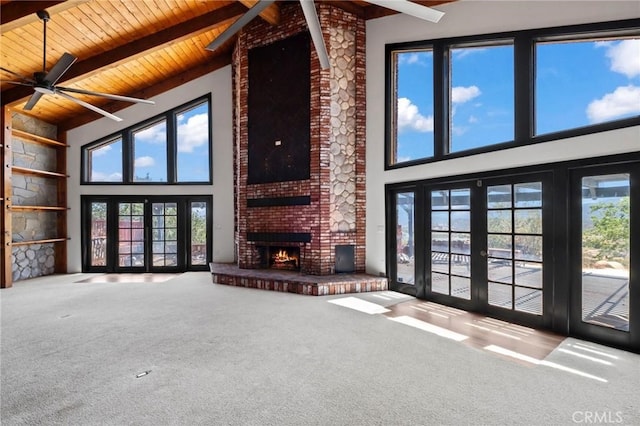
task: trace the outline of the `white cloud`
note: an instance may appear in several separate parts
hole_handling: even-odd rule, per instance
[[[114,172],[110,174],[103,173],[99,172],[93,171],[92,172],[91,180],[94,182],[121,182],[122,180],[122,174],[119,172]]]
[[[150,167],[154,165],[155,165],[155,161],[153,157],[147,156],[143,156],[135,159],[135,167],[139,168],[142,167]]]
[[[472,115],[468,118],[468,122],[471,124],[477,123],[479,122],[478,118]]]
[[[457,48],[452,50],[455,59],[461,59],[467,56],[469,56],[475,53],[483,52],[487,49],[485,48]]]
[[[399,55],[399,64],[413,65],[411,64],[426,65],[427,63],[427,55],[431,54],[431,52],[414,52],[410,53],[403,53]]]
[[[640,114],[640,87],[630,85],[618,87],[614,92],[605,95],[601,98],[593,101],[588,105],[586,112],[591,123],[597,123],[632,114]]]
[[[112,146],[110,145],[105,145],[97,149],[95,149],[91,151],[91,155],[94,157],[98,157],[104,155],[106,155],[112,148]]]
[[[412,130],[420,132],[433,132],[433,116],[426,117],[421,114],[417,106],[411,102],[411,100],[407,98],[398,98],[397,107],[397,119],[398,131],[401,132],[405,130]]]
[[[456,126],[452,126],[451,132],[452,130],[453,135],[457,136],[461,136],[467,132],[468,128],[466,127]]]
[[[204,145],[208,142],[209,132],[208,123],[209,125],[208,114],[204,113],[192,116],[184,123],[180,123],[178,126],[178,144],[177,148],[179,152],[193,152],[194,148]]]
[[[135,138],[136,142],[143,142],[151,144],[166,144],[166,122],[162,122],[151,126],[141,131],[135,133]]]
[[[460,86],[451,88],[451,103],[464,103],[475,98],[481,94],[480,89],[476,86],[462,87],[464,86]]]
[[[611,59],[611,70],[623,74],[629,78],[640,76],[640,39],[629,39],[627,40],[623,40],[617,43],[603,43],[602,45],[607,48],[606,56]]]

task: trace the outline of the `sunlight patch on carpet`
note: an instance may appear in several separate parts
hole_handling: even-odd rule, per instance
[[[370,302],[354,297],[345,297],[342,298],[330,300],[327,302],[334,304],[352,309],[369,314],[380,314],[390,312],[390,310],[383,307],[374,303]]]
[[[86,278],[75,283],[152,283],[165,282],[182,274],[152,273],[125,273],[123,274],[103,274]]]

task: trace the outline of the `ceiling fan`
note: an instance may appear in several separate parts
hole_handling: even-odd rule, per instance
[[[329,62],[328,55],[322,34],[322,31],[313,0],[299,0],[322,68],[329,69]],[[367,0],[367,2],[416,17],[430,22],[437,23],[445,13],[429,7],[420,5],[406,0]],[[258,2],[224,31],[205,48],[213,52],[276,0],[258,0]]]
[[[36,13],[39,19],[43,21],[44,28],[43,35],[43,71],[33,72],[33,78],[26,77],[0,66],[2,71],[20,79],[20,81],[0,80],[3,82],[13,84],[34,87],[34,92],[23,108],[25,110],[31,110],[43,95],[57,95],[67,99],[116,121],[122,121],[122,118],[116,116],[106,111],[69,94],[66,92],[95,96],[121,101],[136,103],[155,104],[155,102],[148,100],[112,94],[101,93],[79,89],[57,86],[56,83],[78,58],[73,55],[65,52],[53,67],[47,73],[46,68],[46,35],[47,23],[50,19],[49,13],[45,10],[41,10]]]

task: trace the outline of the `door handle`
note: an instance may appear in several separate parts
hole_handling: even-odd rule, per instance
[[[480,253],[481,256],[486,257],[487,257],[487,251],[485,250],[481,250]]]

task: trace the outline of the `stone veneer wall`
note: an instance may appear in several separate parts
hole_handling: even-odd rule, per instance
[[[22,280],[52,274],[55,270],[55,252],[54,243],[21,245],[12,247],[11,264],[13,281]],[[30,175],[12,174],[12,204],[18,206],[22,205],[39,206],[54,206],[58,204],[57,195],[57,184],[56,180]],[[13,211],[11,221],[12,242],[18,242],[43,239],[56,238],[57,220],[58,212],[36,211]],[[56,150],[50,147],[24,141],[16,137],[12,137],[12,165],[41,170],[55,170],[57,162]],[[57,136],[57,129],[54,125],[14,112],[12,116],[12,128],[36,135],[56,140]]]
[[[302,272],[319,275],[334,274],[336,245],[355,245],[355,270],[361,272],[365,270],[365,35],[365,20],[327,3],[316,4],[331,64],[330,70],[321,70],[315,48],[311,48],[311,121],[310,125],[311,147],[311,176],[309,180],[247,185],[248,109],[248,51],[252,48],[266,45],[307,30],[306,21],[297,1],[281,5],[281,24],[275,27],[257,19],[241,30],[233,55],[234,135],[236,238],[239,267],[244,268],[256,268],[258,255],[254,247],[261,242],[247,241],[247,233],[311,233],[311,243],[301,244]],[[310,205],[262,207],[247,207],[247,200],[251,199],[310,196]]]

